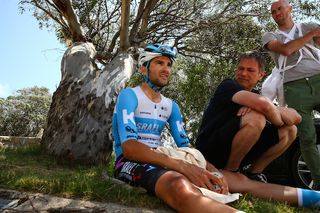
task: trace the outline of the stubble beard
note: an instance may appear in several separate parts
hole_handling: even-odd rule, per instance
[[[162,83],[158,81],[154,81],[152,82],[156,87],[160,87],[161,88],[168,85],[169,83],[169,79],[166,83]]]

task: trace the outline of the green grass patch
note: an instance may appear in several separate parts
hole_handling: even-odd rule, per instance
[[[112,202],[134,206],[156,208],[168,208],[165,204],[157,198],[150,196],[145,193],[138,190],[132,190],[112,182],[105,179],[102,174],[106,173],[111,177],[113,172],[113,161],[104,166],[71,166],[66,163],[57,160],[43,153],[39,146],[15,149],[0,149],[0,188],[46,193],[71,198],[79,198],[89,200]]]
[[[103,174],[107,173],[110,176],[112,176],[113,170],[113,160],[106,165],[102,166],[71,166],[66,163],[59,161],[47,155],[42,151],[40,146],[32,146],[32,147],[13,149],[0,149],[0,188],[37,192],[56,195],[69,198],[76,198],[106,202],[113,202],[138,207],[158,208],[167,209],[167,205],[157,198],[135,189],[129,189],[104,178]],[[244,195],[237,201],[230,205],[248,213],[261,212],[276,213],[315,212],[314,209],[295,208],[283,203],[258,199],[248,195]]]

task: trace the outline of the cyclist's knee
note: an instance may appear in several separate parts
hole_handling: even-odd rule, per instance
[[[183,207],[184,203],[190,201],[198,194],[200,194],[200,191],[195,191],[197,190],[190,182],[187,178],[182,175],[174,175],[176,176],[172,176],[168,182],[168,188],[171,189],[170,195],[173,207],[176,209]]]

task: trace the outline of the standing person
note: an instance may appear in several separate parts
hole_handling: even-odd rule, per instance
[[[140,71],[143,75],[145,81],[137,87],[124,89],[118,96],[113,118],[113,124],[114,148],[116,157],[115,168],[115,177],[134,186],[140,186],[146,189],[149,193],[154,194],[161,199],[178,212],[237,212],[237,210],[227,205],[220,203],[202,195],[195,185],[215,191],[213,184],[217,184],[225,195],[228,191],[228,187],[224,177],[218,177],[213,175],[212,171],[220,172],[211,165],[207,170],[181,160],[175,159],[156,150],[160,143],[160,135],[167,123],[169,123],[171,133],[178,147],[184,147],[189,146],[189,142],[182,124],[182,118],[178,105],[173,101],[160,94],[161,88],[168,84],[171,71],[172,65],[176,56],[176,49],[165,45],[157,44],[150,45],[140,54],[139,61]]]
[[[268,51],[275,63],[277,68],[285,69],[284,76],[284,98],[287,105],[295,109],[302,117],[302,122],[297,126],[302,156],[311,172],[311,176],[313,180],[313,184],[312,188],[320,190],[320,156],[316,144],[316,133],[313,121],[312,111],[315,110],[319,111],[320,107],[320,50],[316,48],[320,43],[320,28],[318,24],[314,23],[307,23],[295,24],[291,16],[292,7],[287,0],[279,0],[273,2],[271,6],[271,12],[273,20],[277,23],[278,30],[274,32],[268,32],[263,35],[262,39],[263,45]]]
[[[251,51],[241,55],[239,61],[235,74],[235,78],[222,81],[215,91],[203,115],[202,121],[196,143],[196,147],[204,156],[208,161],[218,168],[234,172],[241,172],[251,179],[263,182],[267,182],[265,175],[262,173],[266,166],[270,164],[274,159],[278,157],[289,147],[296,137],[296,124],[300,122],[300,115],[293,109],[277,107],[267,98],[258,94],[254,89],[259,80],[263,78],[265,74],[264,68],[265,62],[261,54],[255,51]],[[241,171],[245,165],[251,165],[247,170]]]

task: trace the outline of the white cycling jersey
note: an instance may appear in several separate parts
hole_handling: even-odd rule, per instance
[[[178,147],[184,147],[189,145],[189,141],[184,130],[182,122],[182,117],[178,105],[173,101],[161,95],[161,101],[157,103],[152,102],[144,93],[138,85],[137,87],[124,89],[119,95],[117,100],[112,121],[112,127],[114,140],[114,148],[117,159],[122,153],[122,148],[121,144],[131,139],[136,140],[150,147],[155,148],[159,147],[161,141],[160,136],[167,122],[169,123],[171,135],[172,135]]]

